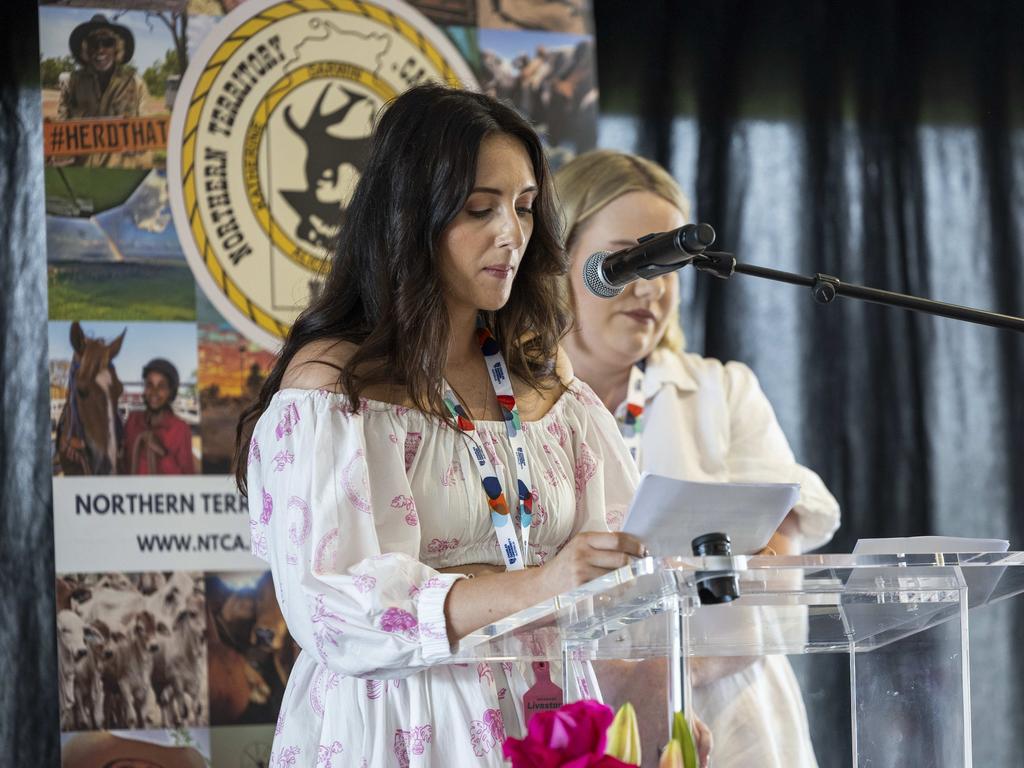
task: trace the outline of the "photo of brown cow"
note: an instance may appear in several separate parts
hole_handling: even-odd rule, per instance
[[[210,725],[262,724],[275,722],[290,671],[300,650],[289,634],[277,601],[270,571],[245,573],[210,573],[206,575],[207,605],[207,637],[209,653],[209,671]]]

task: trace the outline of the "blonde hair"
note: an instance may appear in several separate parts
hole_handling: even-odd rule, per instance
[[[596,150],[581,155],[566,164],[555,174],[554,179],[564,218],[563,241],[568,252],[593,216],[616,199],[627,193],[640,191],[653,193],[676,207],[685,219],[689,217],[690,204],[678,185],[668,172],[659,165],[642,157],[613,150]],[[678,305],[672,308],[666,332],[657,345],[680,354],[685,346],[685,338],[681,326]],[[576,312],[568,277],[563,277],[562,284],[564,295]]]

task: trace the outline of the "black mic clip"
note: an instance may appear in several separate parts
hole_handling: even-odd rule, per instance
[[[736,259],[733,254],[722,252],[711,252],[705,251],[693,260],[693,266],[700,271],[707,272],[721,279],[727,279],[732,276],[735,270],[736,263]]]

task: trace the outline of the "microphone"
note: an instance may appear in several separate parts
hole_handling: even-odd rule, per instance
[[[620,294],[629,283],[639,278],[650,279],[678,269],[690,263],[715,241],[715,230],[707,223],[685,225],[669,232],[648,234],[638,239],[638,245],[611,253],[607,251],[600,251],[589,256],[584,265],[584,282],[590,293],[603,298],[611,298]]]

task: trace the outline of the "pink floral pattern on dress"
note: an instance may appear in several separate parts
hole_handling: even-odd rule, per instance
[[[266,536],[261,529],[260,525],[257,521],[250,519],[250,549],[253,555],[266,559],[268,552],[268,541]]]
[[[410,762],[410,754],[418,756],[425,754],[427,744],[432,742],[432,726],[428,724],[413,727],[409,730],[396,729],[394,740],[394,753],[399,763],[400,768],[409,768]]]
[[[275,736],[279,736],[283,732],[286,716],[286,711],[284,707],[281,707],[276,721],[275,728],[274,732]]]
[[[361,448],[356,450],[342,470],[342,485],[346,496],[355,508],[367,514],[371,513],[371,506],[365,494],[367,487],[366,464],[364,460],[364,452]],[[358,477],[355,476],[358,471]]]
[[[442,538],[434,538],[427,544],[427,551],[433,554],[440,554],[457,549],[460,542],[458,538],[440,539]]]
[[[502,461],[495,450],[495,439],[493,434],[488,430],[480,430],[479,433],[483,447],[491,463],[496,469],[500,469],[504,466]]]
[[[411,496],[403,495],[397,495],[392,500],[390,506],[395,509],[402,509],[406,510],[406,514],[404,518],[406,524],[412,527],[417,526],[419,521],[415,501]]]
[[[314,630],[314,638],[317,650],[325,666],[328,659],[328,644],[337,647],[338,643],[337,636],[344,633],[340,625],[346,623],[344,618],[327,608],[324,594],[314,596],[314,609],[310,617],[313,624],[322,626]]]
[[[568,433],[564,425],[556,421],[552,421],[547,426],[547,432],[557,440],[559,445],[564,447],[568,439]]]
[[[579,443],[579,453],[576,459],[574,470],[575,491],[577,500],[582,496],[587,485],[597,472],[598,464],[597,460],[593,452],[585,442]]]
[[[375,700],[386,694],[389,687],[397,689],[400,687],[401,681],[396,679],[384,680],[367,679],[365,683],[367,699]]]
[[[335,570],[337,547],[337,543],[339,535],[339,530],[335,528],[329,531],[321,538],[316,547],[313,566],[314,574],[319,575],[332,572]]]
[[[259,445],[256,439],[252,438],[250,441],[247,459],[247,465],[251,465],[253,462],[257,462],[261,460]]]
[[[431,622],[424,622],[419,625],[419,630],[420,636],[430,639],[439,640],[447,639],[447,632],[443,627]]]
[[[324,768],[333,768],[332,762],[333,757],[344,752],[340,741],[335,740],[329,745],[318,745],[317,766],[324,766]]]
[[[299,412],[295,403],[290,403],[282,409],[278,423],[275,429],[275,434],[278,440],[280,440],[287,435],[291,435],[295,427],[300,422],[300,417]]]
[[[262,501],[262,510],[260,518],[260,522],[265,525],[269,524],[273,511],[273,501],[272,497],[265,489],[261,489]]]
[[[577,379],[568,391],[573,394],[577,401],[588,406],[604,408],[604,405],[589,386]]]
[[[401,634],[410,640],[416,640],[419,636],[418,623],[416,617],[401,608],[390,607],[382,615],[380,621],[380,627],[383,631],[396,634]]]
[[[294,463],[294,455],[291,451],[283,450],[277,453],[273,458],[275,472],[281,472],[285,467]]]
[[[361,593],[365,593],[371,591],[376,585],[377,581],[375,577],[365,574],[360,574],[353,577],[353,582],[357,590]]]
[[[338,686],[342,676],[330,671],[326,666],[318,667],[309,689],[309,703],[311,708],[318,717],[323,718],[325,711],[325,699],[327,693]],[[283,724],[283,720],[278,721]]]
[[[502,716],[500,710],[492,708],[485,710],[481,719],[470,722],[470,740],[474,754],[480,757],[502,744],[505,738]]]
[[[297,546],[302,546],[308,538],[312,528],[312,519],[308,504],[298,496],[291,496],[288,501],[289,537],[293,544]]]
[[[419,585],[414,584],[409,587],[408,594],[409,598],[414,600],[418,598],[422,590],[444,587],[446,582],[437,576],[431,576]]]
[[[620,530],[622,525],[625,514],[623,509],[610,508],[606,508],[605,513],[605,518],[606,524],[610,531],[616,532]]]
[[[477,669],[478,679],[482,681],[486,681],[493,685],[493,672],[489,663],[483,662],[477,663]]]
[[[301,749],[296,746],[284,747],[275,757],[272,753],[270,760],[271,764],[275,768],[292,768],[297,765],[297,758],[301,753]]]
[[[404,446],[404,461],[406,473],[410,470],[414,461],[422,441],[422,433],[418,432],[409,432],[406,436]]]
[[[544,525],[548,520],[548,512],[546,508],[540,500],[539,494],[537,488],[532,488],[531,493],[533,503],[533,507],[531,527]]]
[[[450,487],[455,484],[456,481],[462,473],[462,465],[460,464],[458,459],[456,459],[449,468],[445,469],[441,474],[441,484],[445,487]]]

